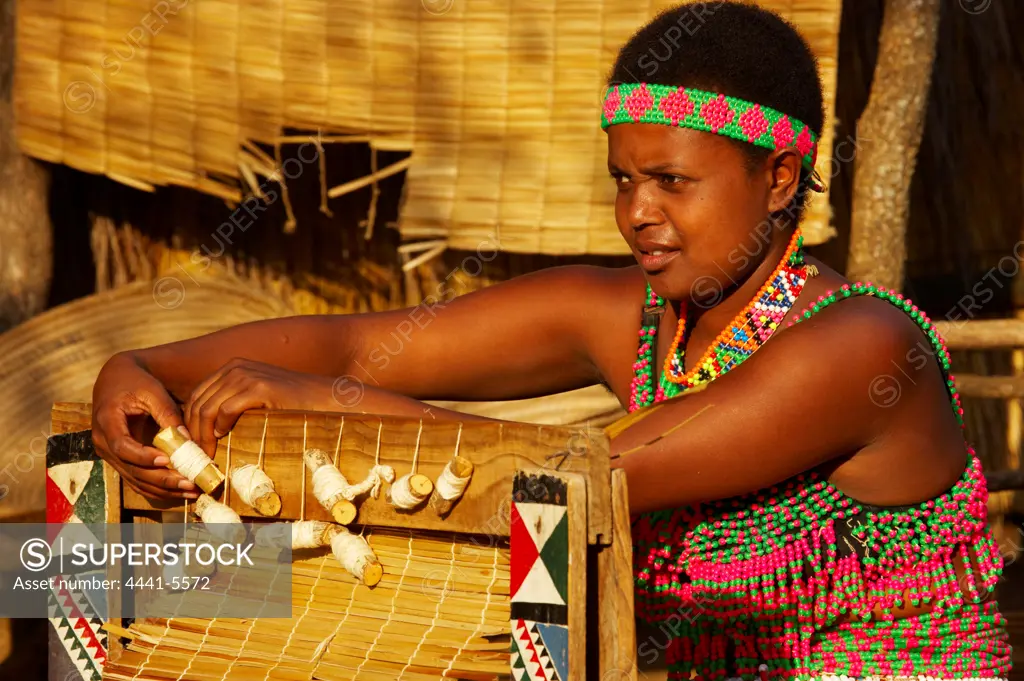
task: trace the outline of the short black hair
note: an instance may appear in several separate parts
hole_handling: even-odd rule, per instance
[[[822,87],[815,58],[808,44],[793,26],[775,13],[754,5],[727,0],[719,2],[694,2],[666,10],[636,32],[620,51],[609,79],[609,84],[644,82],[714,91],[776,109],[808,125],[820,139],[825,117]],[[765,158],[770,151],[738,140],[752,164]],[[805,204],[809,174],[804,168],[795,201],[798,208]]]

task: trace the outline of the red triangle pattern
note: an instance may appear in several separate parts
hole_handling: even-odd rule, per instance
[[[94,660],[102,661],[106,659],[106,655],[101,643],[98,639],[97,634],[91,627],[89,621],[80,610],[72,597],[65,587],[61,587],[58,594],[61,598],[66,616],[70,622],[74,622],[73,629],[79,633],[79,637],[88,651],[95,648],[96,652],[91,653]]]
[[[511,507],[510,522],[510,599],[515,596],[530,570],[538,558],[539,554],[535,543],[518,511],[517,504],[513,503]]]
[[[47,474],[46,479],[46,500],[47,512],[46,517],[48,523],[64,523],[73,514],[73,508],[64,493],[54,481]]]
[[[523,633],[520,637],[520,641],[523,641],[525,645],[519,646],[528,654],[523,654],[523,658],[529,660],[537,665],[537,671],[535,675],[531,674],[529,668],[527,672],[531,681],[549,681],[546,675],[543,667],[540,663],[538,653],[533,643],[528,630],[523,620],[517,620],[516,624],[523,627]]]

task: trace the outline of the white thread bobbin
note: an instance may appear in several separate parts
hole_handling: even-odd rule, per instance
[[[330,541],[332,552],[341,565],[363,583],[368,586],[375,586],[380,580],[383,573],[382,567],[370,546],[363,537],[353,534],[343,527],[333,527],[334,534]]]
[[[436,482],[435,488],[430,500],[430,505],[440,517],[446,515],[463,495],[468,486],[474,470],[472,462],[462,456],[455,456],[443,469]]]
[[[391,486],[388,492],[391,504],[399,509],[408,510],[414,508],[430,497],[433,490],[433,483],[426,476],[416,473],[421,439],[423,428],[423,422],[421,418],[414,453],[411,472],[395,481]],[[378,437],[378,448],[381,437],[379,432]]]
[[[189,501],[186,497],[184,505],[183,524],[183,533],[181,538],[178,543],[178,552],[181,557],[182,568],[185,574],[192,577],[203,576],[212,576],[216,571],[217,568],[216,561],[208,565],[203,565],[195,560],[191,560],[188,565],[184,565],[185,555],[185,549],[181,546],[187,543],[195,544],[203,541],[203,537],[197,537],[201,531],[201,527],[193,524],[190,529],[189,520],[190,516],[189,509]],[[190,540],[190,531],[193,536]]]
[[[170,467],[200,487],[205,493],[210,494],[214,493],[224,481],[224,475],[200,447],[193,441],[186,439],[178,429],[173,427],[166,427],[154,437],[153,446],[170,457]]]
[[[293,550],[317,548],[330,545],[330,540],[334,532],[332,524],[324,521],[314,521],[298,521],[291,523],[276,523],[264,526],[257,531],[255,537],[255,542],[258,546],[283,549],[288,547]]]
[[[246,538],[246,528],[242,524],[240,516],[231,508],[215,500],[210,496],[203,494],[195,501],[195,510],[212,535],[225,542],[234,543],[240,543]]]
[[[406,510],[415,508],[428,498],[433,490],[433,483],[426,476],[410,473],[395,481],[391,486],[389,492],[391,503],[397,508]]]
[[[276,516],[281,511],[281,498],[276,492],[273,480],[262,470],[254,464],[247,464],[234,467],[230,472],[231,487],[236,491],[243,502],[254,509],[263,516]]]
[[[329,456],[320,449],[310,448],[305,451],[303,456],[306,467],[311,471],[314,495],[322,506],[330,512],[335,521],[343,525],[351,523],[355,518],[357,511],[351,501],[345,498],[345,493],[349,486],[348,481],[333,464]]]

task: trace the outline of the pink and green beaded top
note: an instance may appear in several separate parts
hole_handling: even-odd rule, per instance
[[[818,137],[808,125],[775,109],[719,93],[696,89],[645,83],[628,83],[609,87],[603,102],[602,128],[624,123],[654,123],[686,128],[722,135],[771,150],[794,146],[802,157],[804,166],[813,171],[817,153]]]
[[[856,678],[1006,679],[1012,665],[1006,622],[991,597],[1002,570],[1001,556],[987,524],[987,490],[979,459],[967,445],[964,475],[946,492],[924,503],[901,507],[877,507],[853,500],[812,470],[774,486],[730,499],[640,515],[633,523],[637,615],[662,629],[670,639],[666,652],[670,679],[769,681]],[[945,378],[953,413],[963,427],[963,412],[950,369],[949,355],[927,315],[898,293],[859,282],[817,298],[790,326],[844,299],[863,295],[879,298],[903,310],[926,334]],[[891,613],[902,605],[930,606],[926,614],[896,620]],[[766,439],[764,452],[751,452],[752,463],[783,444]],[[651,335],[640,342],[657,343]],[[963,567],[958,576],[954,560]]]

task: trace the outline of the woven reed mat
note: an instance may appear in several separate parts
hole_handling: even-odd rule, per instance
[[[274,175],[274,159],[251,143],[271,145],[282,141],[282,130],[318,130],[366,134],[335,141],[370,141],[374,149],[413,151],[398,228],[406,238],[446,239],[450,247],[555,254],[625,254],[613,217],[614,184],[607,175],[605,140],[598,121],[605,80],[617,50],[640,25],[675,0],[374,0],[221,0],[217,2],[104,1],[84,3],[19,0],[15,93],[18,141],[26,154],[113,178],[141,189],[176,183],[238,202],[256,178]],[[830,120],[834,105],[840,0],[760,0],[801,28],[819,61]],[[814,197],[804,224],[809,246],[831,237],[828,201]],[[824,179],[832,177],[832,123],[826,123],[817,166]],[[700,31],[701,17],[695,16],[680,28]],[[647,61],[636,76],[650,74]]]
[[[441,678],[492,679],[509,674],[509,575],[507,547],[424,533],[376,530],[366,535],[385,571],[382,581],[372,589],[360,584],[340,566],[329,552],[296,552],[293,567],[293,619],[154,619],[133,623],[127,631],[131,639],[120,659],[107,661],[103,679],[115,681],[198,681],[341,680],[392,681],[398,677],[412,681]],[[191,592],[197,598],[210,598],[200,592]]]
[[[119,351],[167,343],[208,333],[235,324],[289,314],[289,309],[276,299],[231,282],[208,279],[181,290],[166,282],[132,284],[54,308],[0,336],[0,470],[7,471],[0,483],[8,487],[7,495],[0,499],[0,519],[45,510],[45,443],[50,432],[50,409],[55,401],[90,401],[94,382],[105,361]]]

